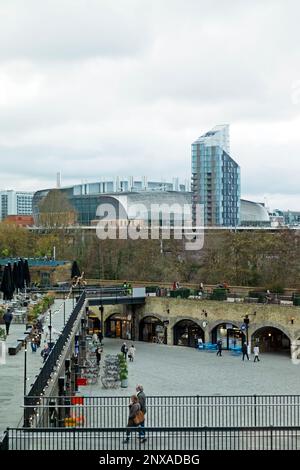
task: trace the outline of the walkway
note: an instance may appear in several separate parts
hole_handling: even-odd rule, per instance
[[[124,389],[103,389],[100,383],[80,388],[80,392],[85,395],[100,396],[127,396],[135,391],[135,386],[139,383],[143,384],[146,394],[151,395],[207,395],[272,394],[300,394],[300,365],[293,365],[288,355],[272,354],[261,354],[261,361],[253,364],[253,355],[250,361],[243,362],[240,357],[231,356],[230,352],[223,351],[223,357],[216,357],[216,354],[185,347],[161,345],[141,342],[134,342],[136,349],[136,360],[132,363],[128,361],[129,375],[129,387]],[[119,354],[123,340],[104,338],[104,353]]]
[[[26,329],[25,325],[15,324],[11,324],[10,333],[6,342],[7,351],[5,364],[0,366],[0,436],[5,429],[9,426],[16,426],[20,421],[22,417],[22,410],[21,406],[23,402],[24,378],[24,348],[14,356],[8,356],[8,347],[16,342],[18,338],[22,337]],[[43,338],[40,347],[36,353],[32,353],[30,343],[27,352],[27,392],[28,392],[43,364],[43,360],[40,354],[43,343]],[[62,331],[64,322],[63,315],[63,307],[59,313],[55,313],[63,301],[58,299],[51,308],[52,314],[52,324],[54,329],[58,331]],[[72,310],[73,303],[71,299],[66,302],[66,318],[67,320]],[[45,321],[45,327],[49,322]],[[54,335],[54,341],[58,335]]]

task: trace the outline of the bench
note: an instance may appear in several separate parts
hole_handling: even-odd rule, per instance
[[[31,330],[27,331],[26,331],[22,337],[18,339],[17,340],[17,344],[16,342],[13,346],[9,346],[8,349],[8,354],[11,355],[16,355],[22,348],[25,344],[28,339],[31,332]]]
[[[21,340],[17,340],[19,341],[13,346],[10,346],[8,349],[8,354],[11,355],[16,355],[22,348],[23,342]]]

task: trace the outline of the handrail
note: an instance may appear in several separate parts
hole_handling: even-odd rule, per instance
[[[74,324],[84,304],[86,296],[85,291],[83,291],[68,320],[61,334],[55,344],[51,350],[49,355],[39,374],[36,379],[29,392],[24,398],[24,406],[30,405],[32,407],[36,404],[38,399],[35,397],[41,397],[54,369],[63,350],[65,346],[69,339],[70,334]],[[29,408],[23,420],[29,419],[31,413]]]

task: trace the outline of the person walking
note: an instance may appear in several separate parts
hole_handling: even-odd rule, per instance
[[[245,355],[249,361],[248,348],[248,346],[246,342],[244,342],[242,346],[242,359],[244,362]]]
[[[39,339],[39,333],[36,327],[34,325],[32,328],[31,334],[30,332],[31,346],[32,352],[36,352],[38,346],[40,342]]]
[[[9,335],[9,331],[11,322],[12,322],[13,316],[10,310],[11,309],[7,309],[7,310],[3,316],[4,324],[5,322],[6,331],[6,335]]]
[[[102,346],[103,336],[102,332],[103,331],[99,330],[98,335],[98,339],[100,343],[101,347]]]
[[[133,362],[134,360],[136,349],[133,344],[132,344],[129,349],[128,351],[128,355],[130,362]]]
[[[260,361],[259,356],[259,346],[257,345],[255,345],[253,350],[254,354],[254,362],[258,361],[258,362]]]
[[[218,340],[217,345],[217,356],[223,357],[222,356],[222,340]]]
[[[121,352],[123,353],[125,360],[127,360],[127,356],[128,348],[126,342],[124,342],[121,348]]]
[[[138,398],[135,394],[131,396],[131,401],[129,405],[129,414],[127,428],[137,427],[139,425],[135,424],[134,419],[137,415],[141,408]],[[130,435],[131,429],[127,429],[126,433],[126,437],[123,443],[128,443]]]
[[[102,355],[103,350],[99,345],[96,349],[95,354],[96,352],[96,357],[98,367],[100,365],[101,357],[101,353]]]
[[[50,349],[48,344],[47,341],[44,345],[44,347],[42,351],[41,350],[41,355],[43,358],[43,362],[45,363],[50,353]]]
[[[137,397],[142,411],[145,418],[146,410],[146,396],[142,385],[138,384],[136,387]],[[141,439],[140,443],[144,443],[147,439],[145,436],[145,429],[144,431],[145,424],[145,420],[143,420],[140,424],[139,438]]]

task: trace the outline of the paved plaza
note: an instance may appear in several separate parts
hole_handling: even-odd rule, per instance
[[[217,357],[215,352],[200,351],[192,348],[176,346],[171,346],[140,342],[134,342],[137,351],[134,362],[128,362],[129,373],[128,380],[129,384],[128,388],[110,389],[103,389],[101,383],[80,388],[81,394],[90,395],[120,396],[134,393],[136,383],[143,383],[147,395],[215,395],[274,394],[300,394],[300,365],[294,365],[288,355],[266,353],[261,355],[260,363],[253,363],[253,356],[243,362],[241,356],[232,356],[229,351],[223,351],[223,357]],[[104,338],[104,354],[119,354],[123,340]],[[133,344],[129,340],[128,345]]]
[[[22,337],[26,329],[25,325],[13,323],[10,328],[10,333],[6,341],[7,354],[6,355],[6,363],[0,366],[0,435],[9,426],[16,426],[22,418],[23,408],[22,410],[24,383],[24,348],[14,356],[8,356],[8,348],[16,343],[18,338]],[[43,364],[43,360],[40,354],[43,344],[43,337],[42,339],[41,346],[34,354],[31,350],[30,344],[28,344],[27,353],[27,393],[33,383]],[[63,308],[57,313],[55,313],[62,304],[63,300],[56,300],[50,309],[53,313],[52,318],[52,322],[53,328],[60,332],[63,328]],[[72,299],[66,301],[66,319],[68,319],[72,309],[73,304]],[[45,322],[46,327],[49,323],[49,312]],[[57,336],[54,335],[54,342]]]

